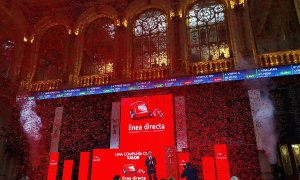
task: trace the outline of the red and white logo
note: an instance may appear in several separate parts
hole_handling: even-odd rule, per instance
[[[216,158],[217,159],[223,160],[227,159],[227,156],[221,153],[217,153]]]
[[[148,107],[148,103],[147,103],[143,101],[137,101],[133,103],[129,106],[131,107],[130,114],[131,119],[135,120],[138,119],[147,118],[156,117],[161,118],[163,117],[163,113],[162,111],[158,109],[150,110]]]
[[[57,161],[53,160],[51,160],[50,165],[57,165]]]
[[[96,162],[100,162],[101,160],[99,156],[94,156],[93,161]]]

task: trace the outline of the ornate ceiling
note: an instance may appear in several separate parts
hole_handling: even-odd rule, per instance
[[[22,10],[24,14],[28,20],[30,24],[34,24],[35,23],[42,17],[52,13],[53,14],[62,13],[67,16],[71,19],[75,21],[81,13],[82,13],[89,8],[97,5],[101,5],[104,4],[112,6],[114,8],[119,12],[121,12],[125,10],[134,0],[21,0],[17,1],[17,3]]]
[[[125,6],[129,5],[133,0],[41,0],[20,0],[19,2],[20,4],[28,9],[41,11],[42,10],[46,10],[60,8],[69,8],[81,6],[83,7],[87,7],[100,4],[107,4],[117,8],[117,9],[122,8]]]

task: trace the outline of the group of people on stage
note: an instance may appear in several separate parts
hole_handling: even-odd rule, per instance
[[[156,164],[157,166],[156,158],[153,156],[151,151],[149,151],[147,152],[148,156],[146,157],[145,164],[146,168],[147,166],[147,174],[149,178],[149,180],[158,180],[156,172]],[[182,173],[181,174],[181,178],[186,178],[186,180],[198,180],[197,169],[188,162],[185,166],[184,164],[184,169]],[[120,180],[120,176],[118,175],[116,175],[113,180]]]
[[[150,151],[148,151],[148,157],[146,158],[145,165],[147,168],[147,172],[149,179],[150,180],[157,180],[156,169],[156,164],[157,164],[156,160],[154,156],[152,156],[152,152]],[[182,173],[181,174],[181,178],[186,178],[186,180],[198,180],[198,176],[196,167],[192,166],[193,165],[189,162],[184,165],[184,169]]]

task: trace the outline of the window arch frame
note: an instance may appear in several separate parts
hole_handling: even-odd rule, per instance
[[[131,70],[134,71],[149,69],[148,70],[155,68],[166,67],[171,68],[171,62],[170,45],[170,41],[169,37],[170,33],[169,24],[170,18],[167,11],[158,7],[157,6],[145,8],[141,11],[140,11],[132,18],[131,23],[130,33],[131,35],[131,58],[132,56],[131,65]],[[137,68],[136,66],[137,60],[135,56],[135,43],[137,36],[135,35],[136,21],[143,15],[147,13],[151,13],[152,12],[159,12],[160,14],[159,16],[163,15],[164,16],[165,30],[164,32],[156,32],[159,34],[164,34],[163,39],[164,37],[164,41],[161,42],[166,44],[165,45],[165,51],[166,63],[164,64],[162,62],[160,66],[158,61],[156,64],[155,62],[151,60],[151,56],[149,55],[150,58],[148,67],[143,66],[144,62],[142,62],[142,68]],[[148,38],[150,36],[148,35],[141,34],[143,35],[139,37],[144,37]],[[157,51],[160,55],[162,51],[158,50]],[[153,38],[152,36],[149,41],[150,41],[150,43]],[[158,36],[154,36],[159,39],[159,35]],[[141,51],[142,53],[145,51]],[[151,32],[150,35],[151,37]]]
[[[228,7],[226,2],[221,0],[203,0],[205,1],[196,0],[187,6],[186,11],[185,19],[186,23],[186,38],[187,36],[186,43],[187,51],[188,63],[194,63],[208,61],[215,61],[219,60],[232,58],[232,45],[231,41],[230,32],[228,12]],[[223,10],[219,12],[214,12],[214,17],[211,18],[216,20],[215,14],[224,13],[224,21],[220,23],[216,22],[209,25],[208,23],[202,26],[198,25],[199,19],[201,18],[197,17],[195,28],[190,26],[190,13],[197,4],[199,7],[199,11],[204,8],[208,9],[208,7],[212,8],[212,6],[216,6],[220,5],[223,6]],[[216,26],[223,26],[225,33],[223,32],[225,39],[218,40],[222,37],[218,34],[221,34],[220,29],[217,29],[215,32],[216,36],[215,37],[217,40],[217,44],[211,43],[207,39],[206,46],[202,46],[208,49],[208,55],[206,55],[206,58],[202,58],[202,51],[201,45],[204,45],[200,41],[201,37],[200,28],[208,28],[208,29],[212,27],[217,28]],[[198,54],[199,58],[193,59],[192,55],[191,40],[191,29],[198,31],[197,37],[198,45],[194,47],[198,48]],[[217,58],[212,57],[211,52],[212,50],[210,49],[213,44],[215,45],[215,56],[220,56]],[[205,36],[209,35],[208,31]],[[216,50],[218,48],[218,53]]]
[[[114,74],[115,72],[115,65],[117,53],[116,47],[117,45],[117,27],[116,20],[110,16],[104,15],[105,14],[100,14],[98,15],[93,17],[91,21],[85,25],[84,29],[83,30],[81,33],[83,34],[82,53],[80,69],[85,68],[83,67],[85,62],[84,55],[85,43],[87,32],[93,23],[102,19],[105,19],[111,21],[114,27],[114,39],[113,46],[115,50],[114,51],[112,57],[113,57],[111,63],[112,61],[112,72],[110,72],[106,73],[106,65],[108,61],[106,60],[100,62],[104,62],[105,66],[104,69],[105,67],[104,73],[95,74],[91,73],[87,74],[81,74],[81,70],[79,70],[79,76],[104,76],[110,74]]]
[[[63,79],[64,77],[64,73],[59,73],[59,69],[60,68],[56,67],[56,70],[59,75],[55,78],[45,78],[45,71],[46,69],[41,70],[41,52],[43,44],[44,39],[47,34],[49,36],[48,32],[54,29],[55,31],[64,29],[66,38],[64,43],[65,47],[62,53],[63,53],[62,60],[60,67],[63,72],[65,72],[66,64],[67,66],[69,56],[68,52],[70,47],[69,46],[69,41],[68,26],[67,26],[64,24],[59,23],[55,23],[48,26],[48,27],[44,29],[38,38],[37,43],[36,42],[34,43],[38,46],[36,50],[37,50],[35,55],[37,60],[36,59],[35,67],[35,71],[33,74],[32,80],[35,81],[45,81],[52,80]],[[39,74],[42,74],[43,78],[41,79],[39,78]]]

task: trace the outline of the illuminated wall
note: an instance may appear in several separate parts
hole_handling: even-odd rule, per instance
[[[188,137],[188,148],[183,150],[190,153],[190,161],[197,166],[200,177],[203,177],[201,162],[202,157],[214,157],[214,144],[227,144],[230,175],[234,175],[244,179],[259,179],[259,169],[255,139],[247,91],[241,83],[237,82],[227,82],[225,83],[218,83],[201,86],[195,86],[172,88],[157,89],[151,90],[99,95],[37,101],[38,106],[37,109],[39,114],[45,124],[53,121],[55,106],[64,106],[60,143],[59,149],[60,155],[58,173],[58,177],[62,177],[62,168],[63,160],[71,159],[74,160],[74,169],[73,175],[78,177],[79,156],[81,152],[87,151],[92,152],[92,149],[99,148],[104,148],[109,149],[110,137],[110,121],[112,102],[121,101],[122,98],[154,95],[161,94],[172,94],[173,96],[185,96],[186,102],[187,133]],[[42,130],[45,134],[44,142],[49,143],[51,125]],[[44,174],[47,172],[35,170],[35,174]],[[49,145],[45,145],[48,151]]]

